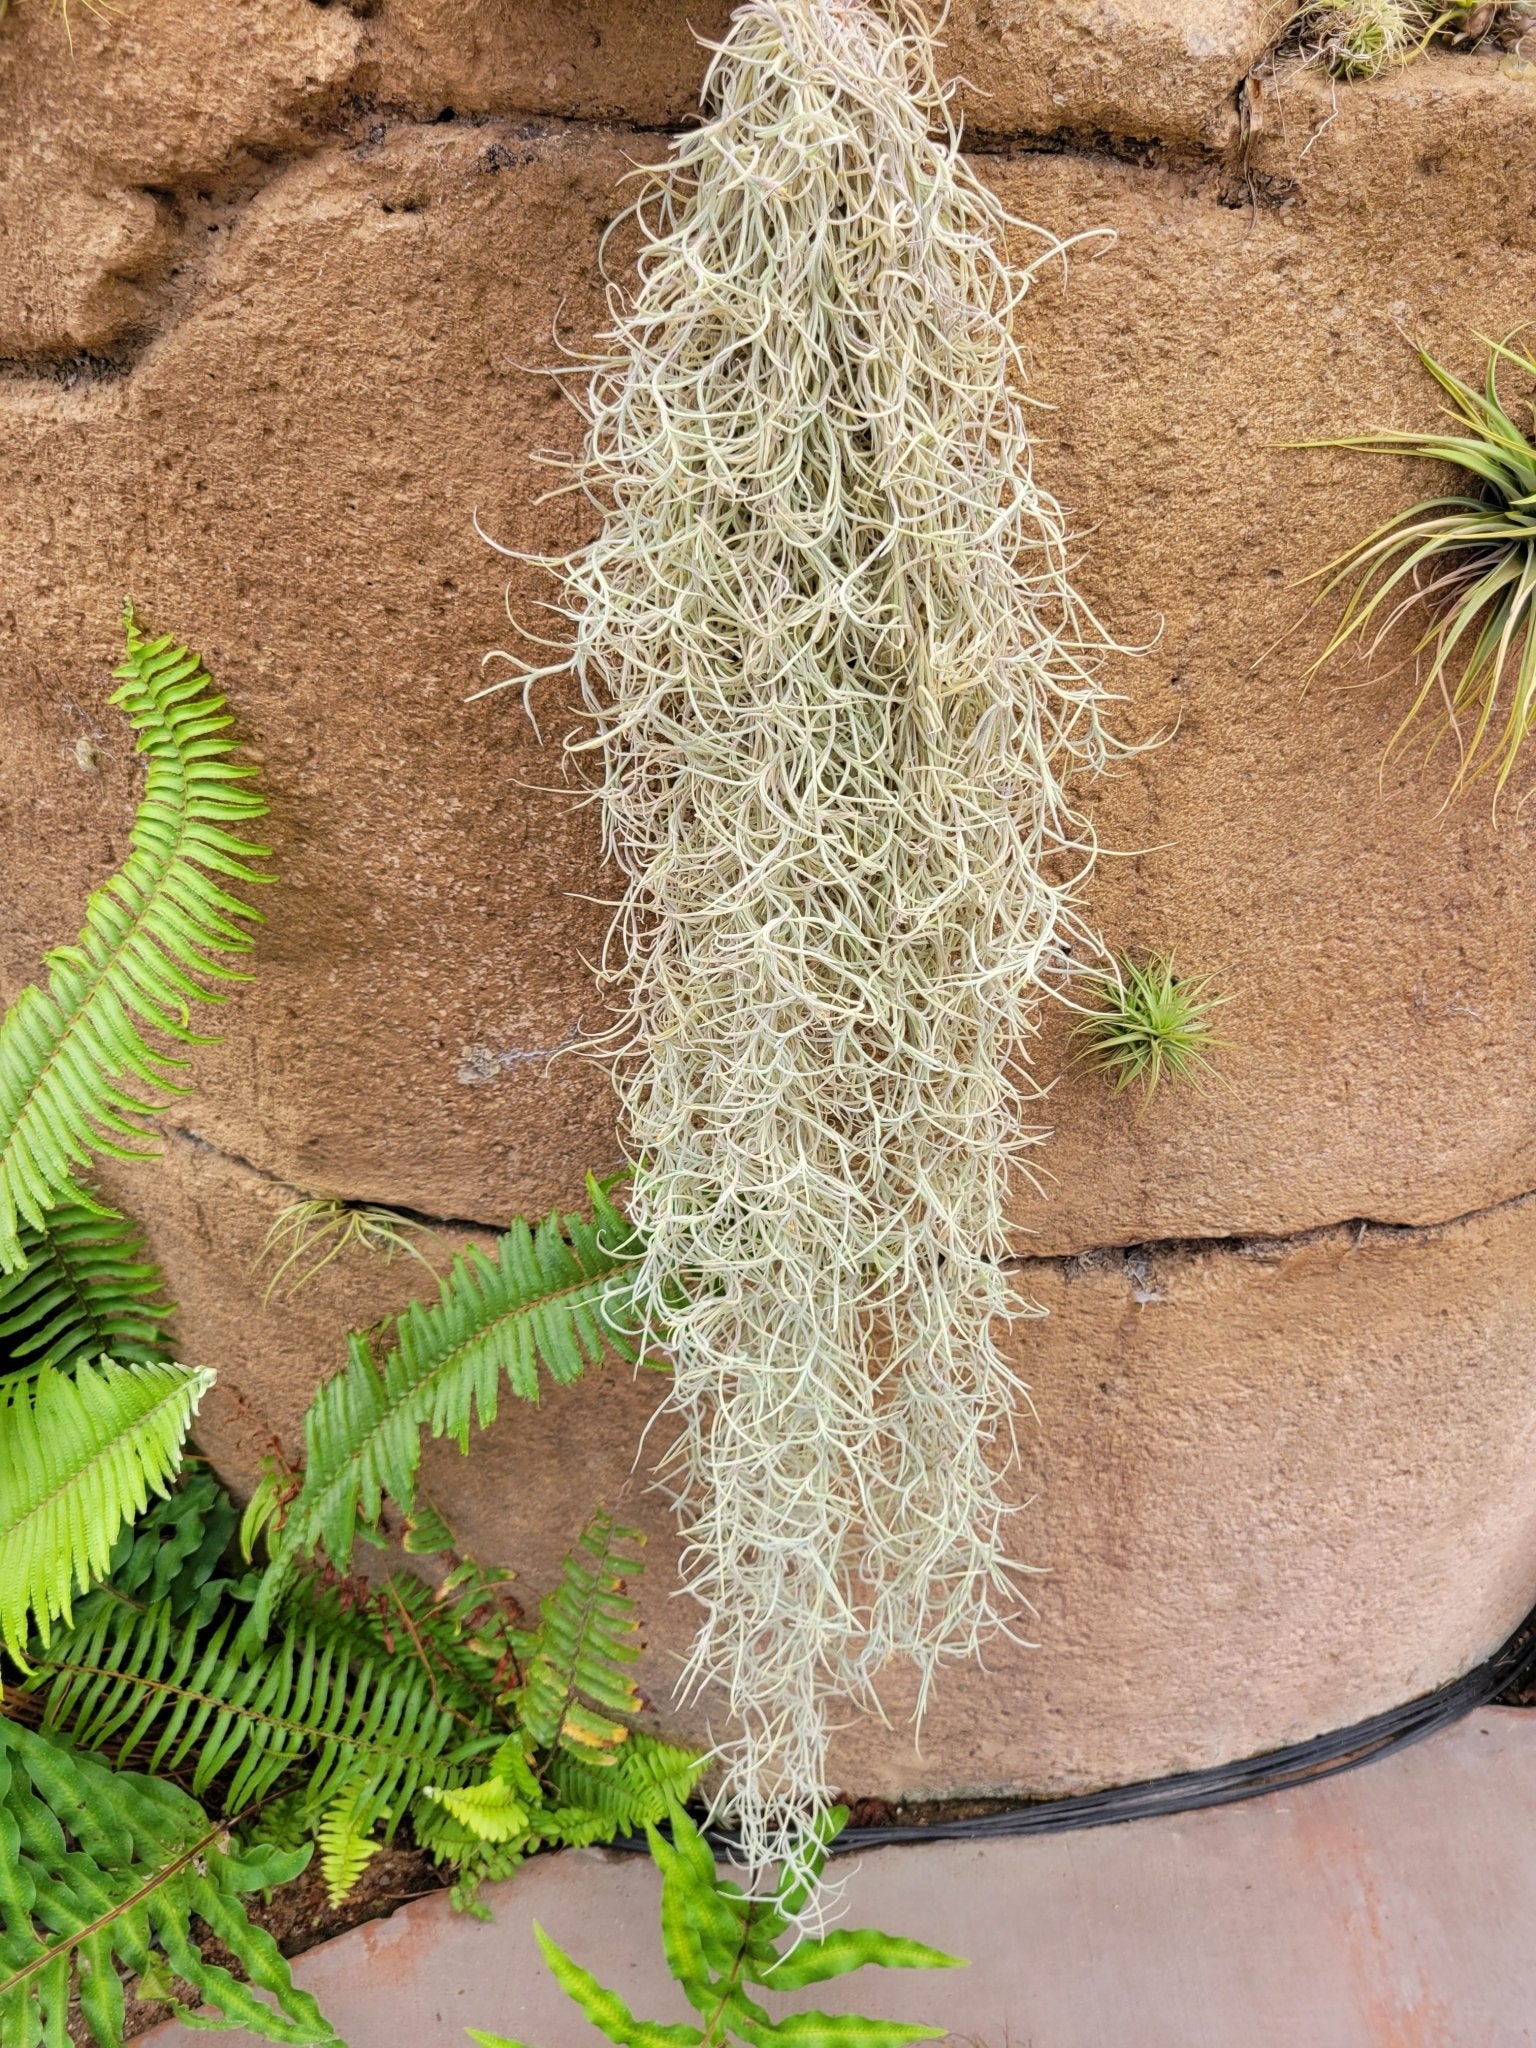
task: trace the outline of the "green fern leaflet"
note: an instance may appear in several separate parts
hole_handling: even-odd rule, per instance
[[[220,1782],[227,1811],[238,1812],[264,1799],[296,1765],[304,1771],[295,1819],[318,1838],[332,1896],[344,1896],[373,1848],[360,1849],[378,1824],[390,1834],[426,1777],[454,1763],[458,1745],[481,1731],[438,1699],[430,1671],[405,1656],[363,1661],[298,1610],[288,1615],[273,1647],[252,1653],[239,1635],[234,1607],[205,1634],[174,1620],[168,1602],[144,1611],[104,1591],[70,1634],[37,1658],[28,1689],[44,1696],[44,1728],[155,1773],[186,1773],[194,1796]]]
[[[151,1493],[163,1493],[180,1463],[184,1439],[201,1396],[213,1382],[213,1373],[172,1364],[116,1364],[105,1358],[68,1376],[48,1368],[33,1376],[0,1378],[0,1639],[18,1662],[24,1662],[30,1616],[45,1647],[56,1621],[70,1622],[73,1596],[105,1573],[121,1528],[146,1507]]]
[[[454,1438],[467,1451],[470,1430],[494,1420],[502,1378],[521,1399],[538,1399],[540,1365],[558,1383],[569,1384],[608,1349],[632,1358],[634,1233],[599,1184],[589,1182],[592,1218],[552,1213],[535,1229],[519,1220],[499,1239],[494,1259],[474,1247],[456,1258],[434,1304],[412,1303],[397,1321],[394,1342],[381,1367],[367,1335],[352,1335],[347,1365],[320,1390],[305,1418],[306,1460],[302,1486],[271,1543],[272,1567],[253,1625],[264,1629],[292,1564],[299,1556],[321,1548],[342,1569],[349,1561],[355,1537],[376,1525],[385,1495],[412,1511],[424,1429]]]
[[[541,1950],[556,1980],[595,2028],[618,2048],[723,2048],[733,2038],[756,2048],[897,2048],[945,2036],[945,2028],[806,2010],[777,2020],[748,1994],[747,1985],[788,1992],[833,1979],[865,1966],[924,1969],[963,1967],[961,1960],[918,1942],[872,1930],[836,1930],[823,1938],[802,1938],[781,1954],[779,1946],[807,1901],[809,1882],[784,1877],[773,1897],[750,1897],[716,1872],[713,1854],[699,1831],[679,1809],[672,1816],[671,1841],[649,1826],[650,1851],[662,1875],[662,1937],[668,1968],[704,2025],[662,2024],[638,2019],[621,1999],[535,1927]],[[820,1848],[808,1863],[809,1878],[819,1877],[828,1846],[847,1819],[846,1809],[836,1809],[823,1820]],[[528,2048],[503,2036],[469,2029],[479,2048]]]
[[[62,1201],[92,1206],[73,1178],[97,1151],[121,1157],[146,1156],[144,1120],[186,1092],[173,1077],[184,1062],[158,1042],[207,1043],[188,1024],[192,1004],[223,1000],[222,983],[243,979],[217,956],[248,951],[256,912],[221,885],[262,880],[249,863],[268,852],[231,831],[263,813],[264,803],[247,785],[256,770],[231,761],[230,721],[197,658],[168,638],[146,641],[125,608],[126,656],[112,702],[126,711],[148,764],[146,787],[132,830],[128,862],[91,896],[80,938],[47,956],[47,985],[26,987],[0,1023],[0,1270],[17,1271],[25,1264],[19,1225],[43,1226],[47,1212]]]
[[[251,1924],[238,1895],[289,1881],[307,1864],[310,1851],[232,1854],[223,1825],[211,1823],[191,1798],[171,1784],[112,1770],[26,1729],[0,1720],[0,2039],[10,2048],[53,2048],[67,2041],[72,1995],[98,2048],[119,2048],[125,2036],[125,2001],[119,1966],[138,1973],[140,1994],[163,1998],[178,1981],[226,2025],[244,2027],[263,2040],[296,2044],[341,2044],[310,1996],[293,1985],[287,1964],[269,1935]],[[248,1982],[203,1957],[199,1944],[204,1928],[234,1956]],[[208,2026],[178,2001],[177,2013],[194,2025]]]
[[[611,1716],[634,1716],[643,1704],[627,1669],[639,1656],[633,1608],[624,1586],[642,1570],[639,1560],[619,1547],[644,1542],[639,1531],[616,1526],[606,1513],[599,1513],[583,1534],[554,1593],[541,1604],[542,1625],[519,1703],[521,1721],[542,1749],[566,1748],[592,1768],[612,1765],[615,1750],[628,1738],[629,1729]]]
[[[142,1233],[122,1217],[97,1204],[63,1200],[47,1214],[41,1227],[23,1223],[17,1235],[24,1263],[19,1271],[0,1275],[0,1352],[8,1352],[12,1365],[71,1367],[107,1354],[120,1362],[155,1362],[170,1354],[164,1327],[172,1310],[163,1299],[159,1269],[146,1258]]]

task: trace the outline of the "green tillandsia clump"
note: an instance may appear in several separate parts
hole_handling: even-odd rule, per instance
[[[1211,978],[1180,976],[1170,953],[1139,962],[1129,955],[1118,958],[1090,986],[1085,995],[1087,1012],[1073,1034],[1082,1044],[1085,1061],[1108,1077],[1116,1094],[1137,1086],[1148,1102],[1165,1080],[1200,1086],[1215,1071],[1208,1055],[1223,1043],[1212,1034],[1212,1013],[1228,997],[1211,993]]]
[[[1414,651],[1421,673],[1417,692],[1388,749],[1395,748],[1417,721],[1427,716],[1438,728],[1429,753],[1448,740],[1457,754],[1451,794],[1489,772],[1502,792],[1536,718],[1536,442],[1503,404],[1498,384],[1504,364],[1536,382],[1536,361],[1505,342],[1491,342],[1482,390],[1463,382],[1420,346],[1419,360],[1452,401],[1444,410],[1459,431],[1389,431],[1302,444],[1439,462],[1459,472],[1463,487],[1419,500],[1320,571],[1322,597],[1347,587],[1344,613],[1315,668],[1353,641],[1370,658],[1401,621],[1418,616],[1427,622]],[[1526,399],[1525,408],[1536,424],[1536,400]]]
[[[1419,51],[1428,33],[1428,19],[1414,0],[1320,0],[1299,10],[1292,23],[1304,55],[1345,79],[1369,78],[1410,60]]]
[[[1367,80],[1412,61],[1432,46],[1508,45],[1536,26],[1536,0],[1452,0],[1438,6],[1434,0],[1311,0],[1291,17],[1291,33],[1304,59],[1323,66],[1340,79]]]
[[[636,2017],[617,1993],[607,1989],[535,1924],[540,1950],[561,1987],[604,2037],[618,2048],[723,2048],[734,2040],[753,2048],[797,2044],[802,2048],[894,2048],[947,2036],[945,2027],[806,2010],[776,2020],[751,1994],[752,1989],[784,1994],[820,1984],[867,1966],[906,1969],[965,1968],[964,1960],[914,1940],[871,1929],[841,1929],[784,1943],[797,1930],[832,1843],[847,1821],[847,1808],[837,1807],[819,1817],[798,1870],[785,1868],[772,1895],[752,1896],[718,1874],[711,1848],[698,1828],[679,1810],[671,1815],[670,1839],[654,1826],[646,1828],[651,1852],[662,1879],[661,1933],[668,1967],[702,2024],[653,2023]],[[482,2030],[468,2029],[478,2048],[530,2048],[528,2044]]]

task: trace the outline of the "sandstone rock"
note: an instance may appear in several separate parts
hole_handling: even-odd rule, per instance
[[[1227,1087],[1138,1109],[1071,1064],[1063,1012],[1031,1048],[1055,1127],[1043,1199],[1021,1188],[1017,1216],[1040,1254],[1026,1281],[1053,1316],[1020,1332],[1042,1415],[1021,1550],[1042,1563],[1040,1652],[956,1678],[918,1766],[901,1738],[861,1729],[847,1768],[865,1786],[1065,1788],[1234,1754],[1345,1720],[1447,1677],[1490,1647],[1530,1595],[1529,1206],[1536,1179],[1536,926],[1527,766],[1495,822],[1481,794],[1443,807],[1443,768],[1384,754],[1406,702],[1399,656],[1306,680],[1333,614],[1308,614],[1302,577],[1431,483],[1386,464],[1286,443],[1435,415],[1402,328],[1463,365],[1529,313],[1531,83],[1485,60],[1444,57],[1365,89],[1281,74],[1246,157],[1177,169],[1083,149],[985,159],[1009,206],[1063,235],[1103,223],[1119,240],[1042,272],[1021,324],[1040,398],[1038,467],[1083,534],[1081,579],[1112,631],[1152,650],[1114,664],[1128,736],[1166,735],[1092,795],[1105,859],[1087,907],[1114,946],[1175,953],[1226,987]],[[505,642],[504,565],[474,537],[470,514],[511,547],[559,551],[586,530],[530,451],[575,446],[580,423],[537,366],[585,343],[603,316],[594,255],[627,165],[665,139],[527,119],[415,121],[379,105],[333,132],[324,113],[384,28],[307,8],[325,63],[290,45],[263,112],[255,86],[205,142],[167,115],[181,164],[210,164],[210,219],[133,191],[155,176],[119,136],[86,163],[91,107],[59,119],[68,247],[31,273],[16,346],[102,346],[139,324],[120,374],[23,366],[0,389],[0,492],[11,536],[0,780],[0,994],[11,994],[123,854],[137,780],[108,691],[120,597],[205,651],[266,771],[277,872],[258,969],[181,1120],[206,1143],[120,1183],[167,1261],[190,1355],[225,1367],[204,1435],[224,1470],[247,1480],[270,1434],[286,1441],[342,1338],[415,1290],[415,1267],[336,1272],[282,1312],[262,1312],[249,1261],[286,1190],[373,1199],[483,1224],[578,1197],[581,1169],[618,1158],[604,1075],[556,1052],[600,1020],[588,966],[604,927],[595,819],[560,784],[561,690],[538,692],[542,747],[509,694],[471,705],[484,649]],[[508,1420],[479,1466],[437,1447],[430,1474],[472,1540],[545,1582],[592,1501],[622,1487],[656,1389],[612,1376]],[[663,1510],[641,1498],[654,1532],[655,1691],[685,1635]],[[1305,1233],[1352,1218],[1431,1226],[1418,1235],[1334,1229],[1272,1252],[1143,1242]],[[259,179],[240,184],[254,131],[295,137]],[[548,586],[514,566],[511,604],[524,619]]]
[[[205,181],[257,182],[273,160],[302,143],[318,115],[332,112],[359,53],[362,28],[345,10],[324,11],[301,0],[219,0],[187,9],[166,0],[137,0],[130,9],[61,11],[39,0],[23,0],[0,25],[0,107],[8,140],[0,170],[0,357],[34,358],[107,351],[147,321],[182,228],[217,229]]]
[[[377,8],[318,7],[309,0],[223,0],[188,10],[164,0],[137,0],[132,9],[59,12],[39,0],[19,1],[0,31],[0,101],[13,141],[0,168],[0,359],[120,352],[149,326],[176,258],[227,223],[226,200],[245,195],[287,157],[347,124],[404,111],[421,118],[529,113],[665,127],[696,116],[709,39],[729,22],[730,0],[382,0]],[[968,81],[960,101],[968,127],[996,136],[1100,132],[1183,147],[1225,144],[1233,133],[1236,88],[1280,32],[1282,0],[958,0],[947,33],[945,68]]]
[[[1095,131],[1186,147],[1225,143],[1234,124],[1236,88],[1279,36],[1291,11],[1285,0],[955,0],[945,27],[944,70],[964,81],[959,102],[969,128],[993,136]],[[528,112],[663,127],[695,116],[708,52],[700,45],[720,36],[730,17],[732,0],[496,0],[489,7],[458,0],[386,0],[371,26],[367,78],[380,97],[424,111]]]
[[[20,693],[22,737],[5,762],[12,830],[31,858],[6,865],[5,977],[30,975],[39,940],[71,931],[100,839],[35,846],[33,804],[60,787],[121,833],[126,790],[67,765],[79,702],[98,724],[120,592],[204,648],[266,760],[281,872],[259,984],[208,1074],[208,1135],[297,1185],[489,1222],[557,1200],[616,1157],[605,1078],[577,1060],[544,1057],[599,1020],[588,967],[603,928],[592,813],[575,807],[510,695],[467,706],[485,648],[503,643],[502,566],[472,535],[471,514],[513,547],[560,549],[580,528],[528,451],[575,444],[579,423],[537,365],[600,319],[591,261],[631,146],[576,130],[404,125],[357,152],[321,151],[269,185],[212,253],[133,377],[66,390],[10,386],[4,461],[17,533],[17,661],[48,679]],[[1055,1077],[1047,1199],[1021,1194],[1019,1217],[1042,1252],[1153,1238],[1298,1229],[1351,1216],[1434,1222],[1536,1185],[1528,821],[1517,785],[1496,824],[1479,796],[1442,809],[1443,779],[1407,754],[1381,767],[1406,698],[1392,662],[1305,681],[1330,615],[1308,617],[1299,579],[1405,501],[1396,467],[1283,445],[1325,432],[1433,417],[1434,397],[1397,328],[1407,324],[1459,361],[1521,318],[1533,226],[1508,156],[1530,93],[1492,67],[1445,60],[1463,92],[1400,85],[1387,187],[1372,172],[1385,92],[1349,100],[1309,154],[1262,159],[1297,182],[1290,204],[1226,205],[1218,184],[1076,156],[1030,156],[991,168],[1010,206],[1063,233],[1105,223],[1116,246],[1042,275],[1024,324],[1035,367],[1042,470],[1085,532],[1083,580],[1114,632],[1157,645],[1116,668],[1129,734],[1172,736],[1129,762],[1093,799],[1105,847],[1090,909],[1113,945],[1166,949],[1227,987],[1228,1088],[1164,1096],[1144,1115],[1071,1065],[1063,1013],[1036,1049],[1037,1072]],[[1458,170],[1406,171],[1465,149],[1470,107],[1489,143]],[[525,618],[547,586],[518,569],[513,604]],[[1401,176],[1410,176],[1416,237],[1401,239]],[[561,732],[557,689],[538,699],[549,738]]]
[[[848,1788],[881,1796],[1074,1791],[1218,1763],[1347,1724],[1449,1680],[1493,1650],[1525,1614],[1536,1573],[1536,1405],[1530,1390],[1530,1332],[1536,1312],[1536,1199],[1432,1230],[1334,1228],[1291,1240],[1030,1262],[1023,1284],[1050,1316],[1017,1326],[1014,1348],[1039,1412],[1023,1419],[1016,1553],[1039,1568],[1019,1630],[1042,1647],[994,1646],[983,1669],[957,1665],[945,1675],[915,1751],[899,1676],[888,1689],[892,1728],[856,1719],[838,1743],[837,1770]],[[290,1195],[203,1147],[174,1140],[166,1162],[111,1175],[116,1196],[146,1216],[181,1307],[182,1356],[222,1372],[199,1421],[200,1441],[230,1477],[247,1484],[270,1448],[294,1452],[314,1374],[344,1357],[344,1332],[398,1308],[425,1280],[415,1262],[348,1256],[294,1297],[263,1307],[253,1264],[269,1221]],[[639,1592],[648,1645],[642,1680],[661,1724],[707,1734],[712,1702],[682,1712],[669,1696],[694,1623],[688,1602],[673,1597],[676,1542],[667,1505],[647,1482],[666,1435],[653,1429],[638,1473],[635,1451],[663,1387],[612,1366],[531,1406],[511,1400],[465,1461],[452,1444],[428,1444],[424,1489],[476,1555],[512,1564],[530,1603],[552,1583],[562,1557],[599,1501],[651,1533]],[[461,1238],[421,1243],[440,1260]]]

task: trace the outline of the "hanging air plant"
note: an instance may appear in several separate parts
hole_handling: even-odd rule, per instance
[[[942,1659],[968,1655],[1021,1607],[1007,1553],[1002,1482],[1022,1388],[998,1344],[1009,1317],[1037,1313],[1014,1297],[1004,1267],[1009,1174],[1040,1135],[1020,1125],[1028,1085],[1012,1062],[1055,978],[1093,844],[1066,785],[1107,751],[1093,659],[1105,640],[1069,585],[1060,510],[1034,481],[1012,324],[1031,272],[1009,268],[1006,212],[964,164],[922,16],[911,0],[748,0],[715,52],[705,91],[710,114],[632,210],[643,244],[634,296],[615,298],[610,352],[592,375],[582,484],[607,510],[599,538],[560,564],[575,641],[570,661],[594,724],[607,848],[627,881],[606,964],[629,1005],[618,1074],[650,1300],[683,1281],[684,1301],[666,1312],[687,1582],[705,1610],[689,1677],[722,1686],[735,1721],[724,1788],[754,1865],[789,1849],[825,1801],[829,1703],[862,1698],[893,1658],[915,1665],[924,1697]]]
[[[1503,406],[1497,382],[1503,364],[1536,381],[1536,362],[1505,343],[1491,344],[1483,390],[1467,385],[1420,348],[1419,360],[1452,400],[1445,412],[1461,432],[1388,432],[1302,444],[1441,462],[1455,470],[1460,488],[1419,501],[1387,522],[1322,571],[1324,596],[1343,586],[1349,591],[1341,620],[1317,666],[1353,640],[1370,656],[1400,621],[1417,615],[1425,624],[1415,652],[1422,662],[1419,689],[1393,741],[1394,747],[1419,718],[1429,716],[1456,748],[1453,792],[1490,770],[1501,792],[1536,721],[1536,441]],[[1525,405],[1536,423],[1536,404]]]

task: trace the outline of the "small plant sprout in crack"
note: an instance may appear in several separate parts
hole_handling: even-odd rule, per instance
[[[1321,570],[1321,598],[1346,585],[1350,592],[1339,624],[1315,667],[1319,667],[1353,639],[1369,659],[1402,619],[1422,615],[1427,623],[1414,651],[1421,668],[1418,691],[1388,751],[1427,713],[1438,727],[1429,755],[1448,737],[1457,749],[1452,792],[1493,770],[1497,798],[1536,719],[1536,443],[1501,403],[1497,378],[1504,363],[1536,382],[1536,362],[1506,342],[1491,343],[1483,390],[1465,384],[1420,347],[1419,360],[1452,400],[1444,411],[1460,432],[1387,432],[1301,444],[1443,462],[1459,472],[1465,487],[1418,501]],[[1536,403],[1527,397],[1525,408],[1536,423]]]
[[[1145,1106],[1166,1079],[1201,1087],[1216,1073],[1208,1054],[1225,1043],[1211,1034],[1211,1013],[1228,997],[1209,993],[1210,977],[1186,978],[1176,972],[1172,954],[1154,956],[1141,965],[1124,955],[1098,976],[1087,992],[1088,1013],[1072,1035],[1082,1042],[1085,1061],[1110,1079],[1115,1094],[1139,1086]]]
[[[284,1281],[290,1298],[336,1259],[356,1249],[382,1256],[387,1263],[402,1251],[434,1271],[415,1239],[422,1235],[436,1236],[429,1226],[386,1207],[346,1202],[339,1198],[303,1198],[285,1207],[272,1223],[252,1269],[256,1272],[278,1259],[262,1297],[265,1308]]]

